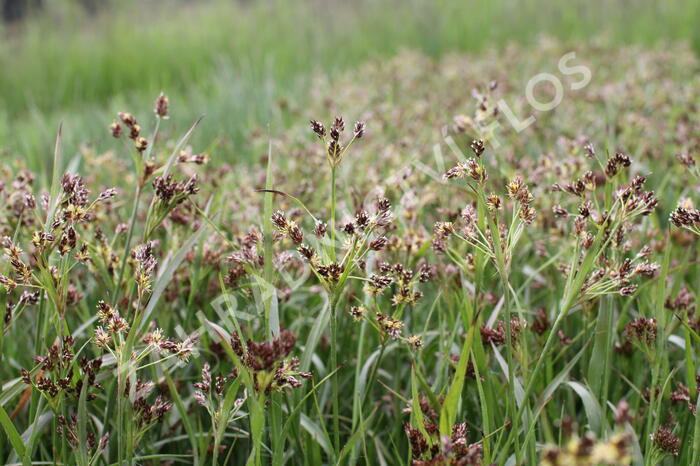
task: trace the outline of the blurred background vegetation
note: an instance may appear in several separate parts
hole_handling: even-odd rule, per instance
[[[169,94],[178,132],[199,115],[207,115],[194,140],[205,147],[217,140],[216,157],[232,161],[249,161],[255,155],[246,140],[251,130],[279,131],[298,117],[285,111],[287,101],[302,103],[316,76],[330,76],[368,60],[390,56],[402,48],[414,49],[434,57],[456,51],[474,52],[515,42],[528,44],[544,34],[568,43],[600,41],[624,44],[687,41],[700,52],[700,3],[696,0],[566,0],[464,0],[312,0],[295,2],[276,0],[147,0],[143,1],[107,0],[0,0],[0,148],[6,157],[23,157],[32,170],[47,164],[58,124],[63,120],[66,151],[77,151],[80,143],[96,143],[108,138],[107,128],[116,111],[127,110],[144,120],[160,90]]]

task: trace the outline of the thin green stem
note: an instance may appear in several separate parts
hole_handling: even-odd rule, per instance
[[[135,227],[137,213],[142,191],[141,184],[137,188],[132,211],[130,218],[130,223],[124,248],[124,251],[122,255],[122,261],[117,281],[113,292],[112,305],[116,306],[121,288],[121,283],[123,279],[130,251],[130,247]]]
[[[336,207],[336,168],[332,166],[331,169],[331,187],[330,185],[331,193],[330,220],[330,234],[331,244],[330,255],[332,260],[335,261],[336,259],[336,254],[335,249],[336,245],[335,241],[336,231],[335,225]]]
[[[332,387],[333,433],[334,445],[336,453],[340,451],[340,427],[339,392],[338,371],[336,370],[338,366],[337,359],[337,308],[339,296],[335,295],[332,299],[331,306],[331,359],[329,369],[334,371],[331,381]]]
[[[515,387],[515,376],[513,356],[514,348],[512,337],[511,314],[511,305],[510,294],[507,283],[508,279],[505,274],[501,274],[504,296],[504,302],[506,321],[506,357],[508,368],[508,383],[513,396],[508,398],[508,411],[510,414],[513,425],[513,430],[519,429],[520,418],[516,413],[516,407],[515,405],[517,393]],[[516,443],[516,463],[520,462],[519,449]],[[523,405],[528,401],[524,398]]]

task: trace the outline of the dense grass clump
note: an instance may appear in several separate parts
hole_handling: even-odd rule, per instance
[[[390,60],[371,61],[335,79],[314,79],[309,98],[285,100],[277,110],[292,126],[287,132],[251,132],[247,141],[260,158],[248,166],[227,164],[216,143],[202,148],[190,140],[202,124],[198,119],[182,135],[171,126],[178,107],[161,93],[151,111],[144,105],[100,122],[105,140],[73,154],[62,150],[62,131],[58,132],[51,175],[45,180],[19,158],[2,165],[0,228],[5,258],[0,261],[0,303],[4,312],[0,335],[0,456],[8,463],[121,464],[181,462],[195,464],[539,464],[554,465],[699,464],[700,424],[697,419],[699,333],[697,244],[700,227],[698,168],[698,61],[686,46],[610,48],[602,43],[576,49],[575,63],[591,70],[591,81],[576,89],[574,76],[558,74],[565,92],[561,104],[546,112],[534,112],[524,91],[529,78],[542,71],[556,73],[559,58],[571,50],[546,39],[532,49],[512,46],[474,56],[450,55],[438,60],[407,51]],[[522,121],[531,114],[535,122],[516,132],[501,101]]]

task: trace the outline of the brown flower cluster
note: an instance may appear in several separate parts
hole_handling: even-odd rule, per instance
[[[408,438],[412,456],[412,466],[462,465],[467,466],[477,466],[482,464],[482,446],[477,443],[469,443],[467,424],[463,423],[455,424],[452,428],[450,437],[440,438],[437,420],[438,415],[424,397],[419,402],[425,424],[420,428],[412,426],[409,422],[404,424],[404,430]],[[412,408],[403,411],[410,413]]]
[[[55,404],[61,401],[56,399],[60,394],[71,395],[76,401],[80,396],[85,384],[87,392],[86,398],[88,402],[97,398],[96,392],[102,391],[102,387],[96,380],[102,366],[102,358],[90,359],[83,357],[75,365],[74,360],[74,340],[70,335],[62,338],[61,342],[52,345],[46,356],[36,356],[33,361],[38,365],[39,371],[34,378],[28,370],[21,369],[22,382],[35,388],[48,397],[50,403]]]
[[[299,388],[302,384],[299,379],[307,379],[312,377],[312,373],[299,371],[299,359],[295,357],[287,358],[296,345],[296,336],[284,328],[276,338],[260,342],[255,342],[249,339],[244,345],[237,333],[233,333],[230,342],[232,348],[243,364],[251,373],[254,379],[256,389],[262,393],[278,392],[288,388]]]

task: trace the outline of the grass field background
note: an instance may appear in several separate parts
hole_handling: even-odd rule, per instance
[[[280,101],[291,99],[302,102],[315,76],[336,74],[367,60],[392,56],[401,49],[414,49],[436,58],[452,51],[476,52],[512,43],[528,45],[544,34],[572,44],[578,41],[603,41],[619,45],[685,41],[700,51],[700,34],[697,27],[700,5],[692,0],[648,1],[518,1],[384,0],[287,2],[274,0],[249,2],[212,1],[190,2],[111,2],[95,16],[87,15],[72,2],[49,2],[41,15],[19,25],[4,26],[0,51],[0,147],[26,159],[30,167],[37,169],[46,163],[59,121],[65,124],[65,146],[74,153],[79,143],[94,142],[106,137],[105,124],[116,111],[141,106],[162,90],[169,94],[173,107],[178,109],[178,127],[184,129],[197,115],[207,115],[195,141],[208,143],[220,137],[218,156],[230,161],[250,161],[252,156],[245,137],[255,128],[276,132],[289,124],[279,110]]]

